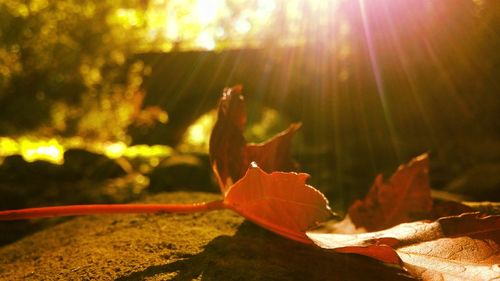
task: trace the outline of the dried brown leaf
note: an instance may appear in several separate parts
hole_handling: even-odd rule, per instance
[[[407,222],[424,217],[432,210],[432,200],[430,192],[428,173],[428,155],[424,154],[415,158],[406,165],[401,165],[388,181],[384,183],[382,175],[377,176],[374,183],[365,199],[355,201],[348,211],[349,216],[354,224],[358,227],[362,227],[369,231],[375,231],[388,228],[403,222]]]
[[[399,263],[415,276],[427,280],[488,280],[500,277],[500,216],[485,216],[478,213],[469,213],[458,216],[442,218],[434,222],[421,221],[401,224],[389,229],[382,231],[358,234],[333,234],[308,232],[307,234],[319,247],[345,253],[354,253],[369,256],[388,263]],[[399,258],[395,258],[396,253]]]

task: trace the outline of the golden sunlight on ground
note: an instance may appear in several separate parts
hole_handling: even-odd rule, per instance
[[[19,154],[28,162],[32,162],[36,160],[43,160],[57,164],[63,164],[63,156],[64,150],[61,144],[55,139],[41,140],[43,139],[36,140],[26,137],[22,137],[18,139],[13,139],[5,137],[0,137],[0,157]]]
[[[172,154],[173,150],[169,146],[161,145],[139,145],[129,146],[122,142],[89,142],[77,137],[65,139],[61,138],[41,138],[24,136],[19,138],[0,137],[0,160],[11,155],[20,155],[28,162],[33,162],[38,160],[42,160],[57,164],[63,164],[64,160],[64,152],[69,149],[78,148],[104,155],[112,159],[123,157],[128,158],[159,158],[166,157]]]

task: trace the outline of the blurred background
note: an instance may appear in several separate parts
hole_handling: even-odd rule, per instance
[[[208,163],[208,138],[215,119],[214,110],[224,87],[242,84],[249,115],[247,140],[259,142],[286,128],[291,121],[303,121],[303,126],[294,147],[294,154],[304,171],[311,174],[310,183],[324,192],[336,210],[342,211],[355,199],[364,195],[378,172],[388,176],[401,164],[424,152],[431,154],[431,184],[437,195],[464,200],[500,200],[500,1],[492,0],[288,0],[161,0],[95,1],[1,0],[0,10],[0,209],[63,204],[128,202],[150,193],[173,190],[192,190],[217,192]],[[9,222],[10,234],[3,234],[0,243],[14,241],[28,226],[34,229],[50,222]]]

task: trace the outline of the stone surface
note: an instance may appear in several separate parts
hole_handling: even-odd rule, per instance
[[[238,215],[228,210],[206,213],[146,215],[114,215],[92,216],[75,218],[26,237],[14,243],[0,248],[0,280],[409,280],[400,270],[360,256],[338,254],[327,252],[309,245],[304,245],[275,235],[246,221]],[[147,198],[144,202],[197,202],[218,199],[216,194],[177,192],[160,194]]]
[[[150,184],[148,188],[148,191],[155,193],[166,191],[178,190],[199,191],[214,191],[218,190],[214,180],[212,180],[210,164],[209,165],[208,155],[183,154],[184,155],[174,155],[164,160],[147,175],[150,179]]]
[[[84,149],[69,149],[64,154],[64,162],[63,169],[64,173],[74,179],[86,178],[95,179],[104,179],[124,176],[126,172],[116,161],[100,154],[88,151]]]
[[[42,160],[38,160],[33,162],[28,162],[19,155],[7,156],[0,164],[0,182],[31,182],[43,180],[50,178],[60,177],[64,178],[65,176],[59,165],[54,164]]]

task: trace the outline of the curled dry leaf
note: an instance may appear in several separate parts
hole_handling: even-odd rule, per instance
[[[286,130],[277,135],[271,139],[261,144],[247,144],[243,135],[243,131],[246,124],[246,113],[243,95],[241,93],[241,86],[237,86],[232,88],[226,88],[219,103],[218,112],[218,118],[210,137],[210,153],[211,165],[216,177],[222,193],[225,193],[231,185],[243,177],[250,164],[255,161],[267,172],[280,171],[289,171],[296,167],[290,156],[290,149],[292,138],[295,133],[300,127],[300,123],[294,123]]]
[[[224,204],[256,224],[288,238],[305,243],[312,243],[305,234],[306,230],[330,218],[331,212],[328,206],[328,202],[322,193],[305,183],[309,175],[302,173],[295,173],[275,172],[268,174],[253,163],[247,172],[245,176],[236,183],[228,190],[224,199]]]
[[[244,101],[241,92],[241,87],[225,88],[219,103],[217,123],[215,124],[210,137],[209,146],[210,162],[222,193],[224,194],[231,185],[244,175],[248,165],[243,165],[245,157],[244,149],[246,142],[243,136],[243,132],[246,122],[246,114]]]
[[[348,211],[348,214],[354,224],[358,227],[362,227],[369,231],[375,231],[388,228],[401,223],[412,221],[426,216],[432,210],[432,203],[431,192],[429,184],[428,167],[428,155],[424,154],[415,158],[406,165],[401,165],[388,181],[384,183],[382,175],[377,176],[374,183],[365,199],[355,201]]]
[[[437,219],[441,217],[457,215],[474,211],[473,209],[459,202],[442,200],[432,200],[428,173],[429,167],[428,153],[419,156],[413,159],[407,164],[401,165],[391,177],[387,183],[383,181],[382,175],[377,176],[374,183],[366,197],[362,200],[355,201],[348,211],[348,215],[345,221],[342,225],[336,226],[337,232],[346,233],[339,227],[348,225],[349,223],[354,224],[354,228],[362,228],[367,231],[375,231],[388,228],[401,223],[409,222],[421,219]]]
[[[357,234],[329,234],[308,232],[307,235],[320,247],[346,253],[354,253],[369,256],[385,262],[400,264],[415,276],[427,280],[488,280],[500,277],[500,216],[485,216],[478,213],[469,213],[458,216],[442,218],[434,222],[427,222],[423,221],[401,224],[389,229],[376,232]]]

